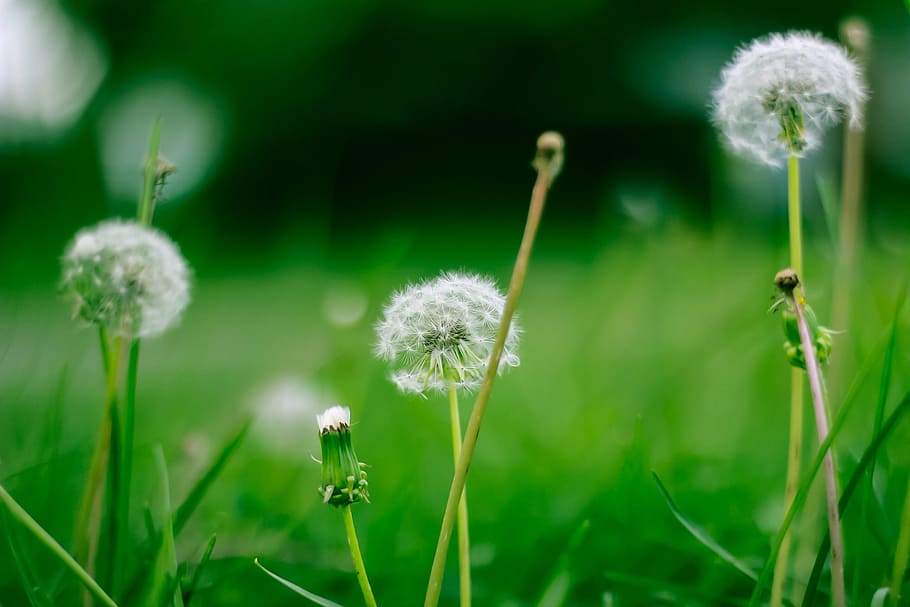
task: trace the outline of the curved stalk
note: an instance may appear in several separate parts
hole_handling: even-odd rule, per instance
[[[524,232],[514,267],[497,335],[485,373],[469,419],[464,441],[450,488],[430,575],[424,603],[425,607],[434,607],[438,604],[448,548],[459,502],[465,486],[468,471],[473,455],[482,422],[497,373],[501,356],[528,269],[530,255],[542,215],[547,193],[561,168],[563,159],[563,141],[561,135],[550,132],[542,135],[538,140],[538,150],[534,165],[538,173],[532,193],[530,206]]]

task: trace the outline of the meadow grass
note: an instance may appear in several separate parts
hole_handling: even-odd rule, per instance
[[[566,604],[602,604],[605,593],[619,604],[738,604],[747,600],[755,582],[718,559],[677,523],[649,473],[656,470],[682,512],[738,559],[758,571],[784,511],[780,486],[786,457],[787,384],[778,320],[766,313],[774,289],[768,278],[786,256],[768,241],[750,242],[720,228],[710,235],[678,223],[654,233],[615,234],[589,255],[578,255],[556,230],[542,237],[522,302],[522,366],[500,378],[471,472],[474,593],[477,604],[531,604],[552,594],[550,579],[567,578]],[[328,388],[353,409],[358,453],[368,463],[373,503],[358,512],[358,528],[372,583],[381,604],[416,605],[423,591],[449,479],[437,471],[451,469],[447,408],[397,394],[387,380],[385,365],[368,355],[373,323],[387,294],[412,277],[434,275],[459,246],[440,235],[433,245],[443,255],[415,254],[393,272],[359,272],[286,260],[268,272],[196,277],[195,298],[180,329],[142,347],[131,538],[137,545],[143,539],[143,505],[160,502],[162,461],[167,462],[171,499],[178,504],[254,408],[255,391],[276,378],[290,376]],[[291,604],[292,596],[252,566],[252,556],[262,555],[271,569],[323,596],[349,606],[361,601],[334,513],[319,502],[316,428],[311,420],[297,427],[298,455],[275,455],[253,426],[174,543],[178,559],[198,563],[215,531],[219,540],[193,594],[194,605]],[[93,435],[100,421],[103,392],[95,345],[88,333],[72,328],[49,280],[46,286],[9,295],[3,299],[0,331],[5,337],[0,379],[5,422],[0,430],[2,484],[53,536],[69,537],[78,496]],[[850,559],[861,559],[860,595],[866,603],[881,581],[878,571],[890,570],[895,530],[906,485],[906,425],[897,425],[881,456],[868,532],[848,510],[843,518]],[[863,269],[867,281],[852,306],[869,312],[841,341],[850,376],[868,356],[882,357],[880,343],[890,327],[904,264],[888,251],[871,251]],[[836,443],[845,471],[851,469],[868,441],[879,395],[878,368],[858,390],[856,407]],[[354,325],[339,328],[326,320],[322,301],[339,281],[360,285],[369,306]],[[45,587],[67,605],[77,586],[32,540],[20,537]],[[0,548],[0,600],[5,605],[27,604],[9,552]],[[908,360],[893,359],[891,408],[908,387]],[[505,277],[511,257],[504,249],[471,269]],[[820,301],[830,288],[821,261],[809,269]],[[442,604],[456,604],[457,576],[450,576],[442,587]],[[826,243],[815,241],[811,259],[825,259]],[[823,511],[802,515],[822,526]],[[569,541],[583,525],[589,529],[578,542]],[[897,327],[898,344],[906,334],[903,321]]]

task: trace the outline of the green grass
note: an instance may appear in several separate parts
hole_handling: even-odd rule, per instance
[[[545,222],[518,314],[524,330],[520,366],[498,380],[469,477],[476,605],[526,605],[563,592],[568,605],[597,605],[608,592],[617,605],[691,604],[730,605],[746,603],[755,583],[716,557],[680,526],[651,477],[655,470],[685,517],[752,571],[760,571],[781,518],[786,449],[788,371],[778,319],[768,314],[774,272],[784,265],[784,250],[717,229],[713,236],[676,224],[649,234],[614,236],[582,254]],[[233,271],[232,265],[197,275],[193,301],[181,326],[159,339],[143,342],[138,381],[130,539],[135,547],[146,541],[145,507],[152,507],[152,529],[164,537],[155,567],[177,576],[176,562],[198,563],[214,532],[219,538],[195,586],[191,606],[302,604],[252,564],[256,555],[282,576],[345,606],[361,604],[338,514],[319,501],[315,412],[278,426],[294,449],[279,453],[270,447],[281,439],[256,422],[189,516],[177,516],[181,530],[172,547],[169,538],[175,522],[162,506],[165,461],[172,509],[185,501],[226,443],[254,410],[254,394],[275,379],[292,376],[330,393],[352,409],[357,454],[368,463],[372,503],[355,505],[358,531],[373,588],[381,605],[412,605],[422,598],[451,472],[445,404],[399,395],[385,378],[386,366],[371,357],[372,325],[389,292],[409,281],[457,267],[490,273],[506,284],[512,252],[461,255],[463,242],[422,234],[415,248],[432,239],[435,257],[414,250],[392,260],[370,256],[360,271],[284,258],[261,270]],[[74,328],[49,279],[0,299],[0,482],[62,544],[71,536],[80,489],[102,414],[103,384],[95,334]],[[855,508],[845,513],[849,576],[861,558],[860,604],[867,604],[881,581],[874,570],[889,571],[900,503],[906,485],[908,424],[902,423],[879,453],[875,495],[867,513],[885,542],[882,546],[859,528]],[[871,251],[853,305],[856,321],[834,343],[852,377],[889,328],[906,263],[890,254]],[[78,586],[27,534],[0,544],[0,603],[29,604],[16,564],[26,563],[38,586],[59,605],[78,605]],[[880,388],[872,380],[861,386],[853,412],[836,442],[846,480],[871,437]],[[324,300],[340,284],[356,284],[368,301],[365,315],[352,326],[334,326],[324,314]],[[814,304],[824,320],[830,283],[824,246],[807,249]],[[895,355],[891,395],[910,390],[910,359]],[[456,604],[455,558],[450,559],[442,596],[444,605]],[[820,510],[803,519],[820,528],[826,519]],[[798,546],[794,553],[815,555],[818,546]],[[548,590],[554,581],[570,580],[568,589]],[[897,344],[907,339],[904,321],[898,324]],[[572,539],[586,520],[588,529],[576,543]]]

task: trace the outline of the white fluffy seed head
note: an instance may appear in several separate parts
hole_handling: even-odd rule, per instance
[[[739,49],[730,63],[721,72],[721,83],[713,94],[713,119],[734,152],[761,163],[778,167],[791,153],[801,156],[819,146],[824,130],[845,118],[853,126],[858,126],[862,119],[862,107],[867,95],[860,69],[843,48],[816,35],[804,32],[791,32],[759,38],[746,47]],[[783,133],[782,124],[795,116],[800,133]]]
[[[79,231],[65,251],[62,261],[62,290],[74,307],[74,317],[104,328],[113,334],[129,337],[152,337],[160,334],[177,323],[189,300],[189,270],[176,245],[161,232],[134,222],[112,220]]]
[[[317,422],[320,434],[332,430],[339,430],[344,427],[345,428],[350,427],[350,409],[347,407],[336,405],[327,409],[322,413],[317,415]]]
[[[375,351],[378,357],[391,362],[395,366],[390,379],[404,392],[423,394],[428,390],[447,391],[450,380],[458,388],[472,389],[478,386],[486,370],[506,300],[491,280],[475,275],[447,273],[432,280],[410,286],[393,295],[376,327],[377,339]],[[520,365],[517,350],[520,330],[513,319],[497,371]]]

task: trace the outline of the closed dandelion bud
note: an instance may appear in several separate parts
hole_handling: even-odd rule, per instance
[[[65,296],[73,302],[73,316],[124,338],[155,337],[176,324],[189,301],[189,270],[176,245],[163,233],[135,222],[112,220],[78,232],[63,255],[61,288]]]
[[[360,501],[369,502],[367,475],[363,469],[364,465],[358,461],[352,445],[350,426],[350,409],[335,405],[317,416],[322,456],[322,484],[319,489],[324,503],[339,506],[347,505]]]
[[[757,39],[737,52],[732,62],[722,70],[720,86],[713,93],[713,118],[733,151],[758,162],[778,167],[790,155],[801,157],[818,146],[824,130],[846,119],[853,128],[861,123],[861,108],[867,94],[858,66],[839,45],[807,32],[791,32]]]
[[[824,363],[829,359],[833,346],[833,332],[825,327],[821,326],[813,309],[806,303],[805,298],[795,292],[800,283],[799,279],[795,271],[789,268],[780,271],[775,275],[774,283],[785,296],[777,301],[771,309],[776,309],[781,305],[785,306],[781,313],[785,338],[783,348],[791,365],[799,368],[806,369],[805,355],[799,330],[798,317],[793,306],[796,301],[802,307],[808,330],[819,363]]]
[[[505,303],[505,298],[491,281],[480,276],[446,273],[435,279],[408,287],[393,296],[376,328],[377,338],[376,352],[379,357],[392,362],[395,368],[390,378],[401,391],[422,394],[429,390],[445,392],[451,382],[456,388],[472,389],[479,385],[486,371]],[[497,371],[518,365],[520,361],[516,352],[520,331],[513,320],[506,340]]]

